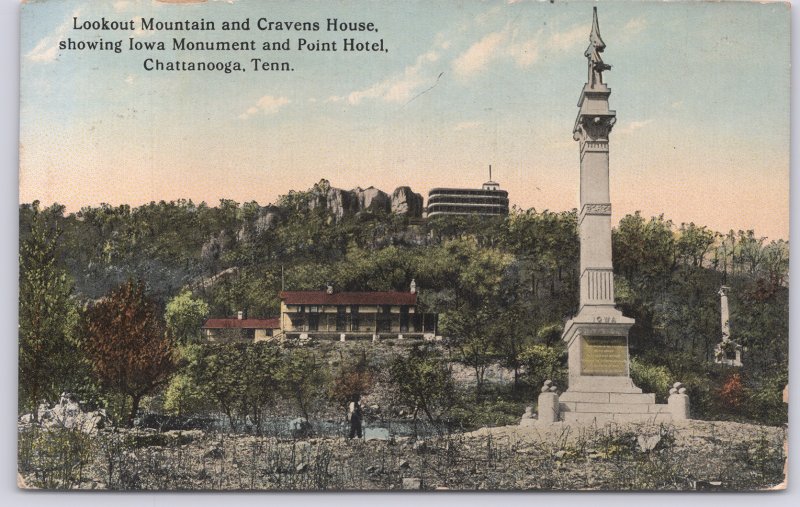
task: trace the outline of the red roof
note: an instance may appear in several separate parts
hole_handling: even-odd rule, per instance
[[[417,304],[417,294],[408,292],[336,292],[329,294],[325,291],[285,291],[280,293],[280,298],[287,304],[296,305],[300,304],[321,305],[407,305],[412,306]]]
[[[232,328],[249,329],[280,329],[280,319],[276,317],[277,318],[263,319],[242,319],[234,318],[212,319],[208,319],[202,327],[204,329],[228,329]]]

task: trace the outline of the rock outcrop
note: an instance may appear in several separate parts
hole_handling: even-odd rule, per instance
[[[355,194],[358,201],[359,208],[358,212],[389,213],[391,210],[391,198],[384,192],[371,186],[366,189],[362,189],[358,187],[352,191]]]
[[[255,222],[254,227],[255,233],[259,235],[276,227],[284,217],[283,209],[273,205],[269,205],[261,208],[259,215]]]
[[[365,189],[358,187],[350,191],[332,187],[328,181],[323,179],[310,190],[310,198],[308,202],[309,211],[320,207],[325,208],[333,217],[336,222],[344,217],[360,213],[386,214],[393,213],[414,218],[422,217],[423,201],[422,195],[413,192],[408,186],[398,187],[390,196],[381,190],[371,186]]]
[[[359,205],[357,195],[353,192],[331,187],[329,182],[323,179],[310,190],[311,196],[309,200],[309,210],[313,210],[319,208],[324,208],[338,221],[346,215],[353,214],[359,211]]]
[[[413,218],[418,218],[422,216],[423,204],[423,198],[421,194],[415,193],[407,186],[402,186],[395,189],[391,197],[391,212],[400,215],[404,215]]]
[[[421,218],[423,210],[423,198],[421,194],[415,193],[407,186],[398,187],[391,195],[373,186],[365,188],[357,187],[351,190],[345,190],[331,186],[329,181],[322,179],[307,191],[297,192],[290,192],[289,196],[295,196],[288,207],[280,205],[268,205],[261,208],[256,216],[241,227],[237,235],[238,241],[251,241],[277,227],[288,218],[288,213],[318,210],[323,209],[329,216],[331,221],[337,222],[348,216],[371,216],[393,214],[414,218]],[[203,245],[202,258],[207,263],[214,263],[229,245],[227,235],[222,232],[213,236]]]
[[[94,411],[84,412],[72,395],[63,392],[59,401],[51,408],[44,404],[40,405],[37,410],[38,424],[45,428],[51,428],[74,429],[89,434],[93,434],[104,427],[109,421],[105,411],[101,409]],[[25,414],[18,419],[21,424],[31,424],[35,422],[32,414]]]

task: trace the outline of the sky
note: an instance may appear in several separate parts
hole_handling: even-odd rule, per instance
[[[607,46],[603,60],[614,67],[604,75],[618,119],[610,138],[611,189],[614,221],[639,209],[645,216],[662,214],[676,223],[693,222],[720,231],[751,229],[771,239],[789,238],[790,59],[788,6],[776,3],[517,2],[464,0],[367,2],[363,1],[277,2],[230,0],[178,4],[147,0],[110,2],[45,0],[23,4],[21,34],[20,202],[63,203],[69,211],[104,202],[115,205],[184,198],[216,204],[222,198],[269,203],[291,190],[305,190],[324,177],[340,189],[374,186],[388,192],[404,184],[426,196],[429,189],[442,186],[479,187],[488,177],[488,164],[514,206],[564,211],[578,205],[579,147],[572,137],[578,97],[586,79],[586,58],[593,5],[598,5],[600,31]],[[384,40],[385,53],[281,51],[231,52],[59,51],[61,40],[105,40],[170,41],[175,36],[196,40],[294,41],[300,36],[312,41]],[[153,18],[164,21],[202,18],[217,21],[252,19],[250,32],[122,32],[73,29],[73,16],[81,21]],[[147,72],[141,64],[148,56],[167,61],[242,61],[247,72]],[[257,19],[320,22],[321,31],[299,33],[256,30]],[[326,19],[373,22],[379,32],[345,34],[325,31]],[[254,57],[292,64],[292,72],[253,72],[248,60]]]

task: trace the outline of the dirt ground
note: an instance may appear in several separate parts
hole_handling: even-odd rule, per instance
[[[34,452],[19,466],[26,486],[71,489],[217,490],[627,490],[759,490],[776,487],[783,479],[785,429],[728,422],[689,421],[666,425],[632,424],[597,427],[557,424],[544,428],[511,426],[488,428],[469,433],[448,435],[416,441],[407,437],[364,441],[335,438],[282,439],[198,431],[157,433],[150,431],[103,432],[91,438],[80,466],[73,462],[71,474],[63,474],[63,463],[41,451]],[[49,437],[40,433],[38,442]]]

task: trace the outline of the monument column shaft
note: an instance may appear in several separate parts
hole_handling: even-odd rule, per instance
[[[719,291],[721,302],[721,323],[722,341],[730,341],[729,311],[728,298],[725,288],[724,288]]]
[[[579,313],[590,307],[614,307],[614,297],[611,234],[611,209],[609,183],[609,135],[614,124],[616,116],[614,111],[609,110],[608,100],[610,92],[607,86],[600,84],[593,88],[587,83],[579,101],[580,112],[577,116],[574,136],[580,143],[580,191],[579,232],[581,241],[580,258],[580,306]]]

